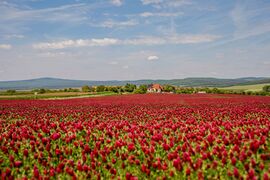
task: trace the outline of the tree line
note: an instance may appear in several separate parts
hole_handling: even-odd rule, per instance
[[[134,84],[128,83],[126,85],[122,86],[107,86],[103,85],[95,86],[91,86],[85,85],[80,88],[82,89],[76,88],[54,89],[45,89],[43,88],[30,91],[23,92],[14,90],[11,89],[1,93],[2,94],[6,94],[11,95],[27,93],[27,94],[34,93],[42,94],[46,93],[61,92],[93,92],[91,93],[98,92],[112,92],[120,94],[125,93],[143,94],[147,92],[147,85],[140,85],[138,86]],[[201,87],[195,88],[197,87],[179,87],[167,84],[163,86],[163,92],[173,93],[180,94],[206,93],[219,94],[232,94],[253,95],[264,95],[262,96],[270,95],[270,85],[267,85],[263,87],[262,91],[256,91],[232,90],[228,90],[216,88]]]

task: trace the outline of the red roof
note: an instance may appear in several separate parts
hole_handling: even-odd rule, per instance
[[[150,87],[157,90],[162,90],[164,88],[159,84],[154,84]]]

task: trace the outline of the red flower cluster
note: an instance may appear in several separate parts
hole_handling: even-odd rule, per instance
[[[215,95],[201,94],[185,95],[163,94],[146,94],[144,95],[130,95],[64,100],[0,100],[0,172],[2,179],[16,178],[21,179],[48,179],[52,178],[61,179],[103,179],[117,178],[130,180],[141,179],[228,179],[232,178],[243,179],[263,179],[268,180],[270,176],[270,97],[227,95]]]

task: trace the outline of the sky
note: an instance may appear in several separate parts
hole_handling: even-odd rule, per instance
[[[264,0],[120,0],[0,0],[0,81],[49,77],[86,80],[125,80],[148,79],[174,79],[190,77],[215,77],[219,78],[256,77],[270,77],[270,0]]]

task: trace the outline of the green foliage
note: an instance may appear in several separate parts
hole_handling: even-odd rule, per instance
[[[180,88],[176,90],[176,93],[181,94],[190,94],[194,93],[194,88]]]
[[[79,89],[70,88],[66,88],[65,87],[64,92],[79,92]]]
[[[270,92],[270,85],[267,85],[263,87],[263,91],[266,92]]]
[[[42,94],[46,93],[46,90],[42,88],[41,90],[40,88],[38,93]]]
[[[140,85],[139,88],[135,89],[133,92],[133,93],[138,94],[145,94],[147,91],[147,85]]]
[[[9,89],[11,90],[7,90],[6,93],[9,94],[15,94],[16,92],[16,90],[15,90]]]
[[[136,85],[127,83],[124,87],[124,91],[128,92],[132,92],[136,89]]]
[[[90,92],[90,87],[86,85],[85,85],[83,86],[82,87],[82,91],[85,92]]]
[[[104,92],[105,90],[105,86],[104,85],[100,85],[96,87],[96,92]]]
[[[163,86],[163,91],[168,92],[175,92],[176,89],[175,86],[173,86],[168,84]]]
[[[116,93],[121,93],[123,90],[121,86],[109,86],[107,87],[108,91]]]

